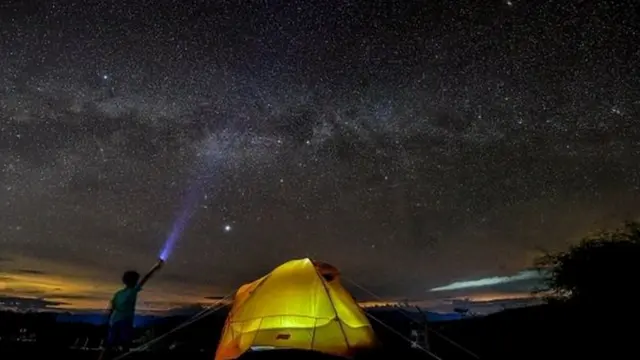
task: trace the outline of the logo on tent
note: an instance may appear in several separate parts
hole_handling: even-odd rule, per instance
[[[288,340],[290,338],[290,334],[286,333],[281,333],[276,336],[276,340]]]

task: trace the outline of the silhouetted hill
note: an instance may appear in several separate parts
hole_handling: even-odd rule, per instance
[[[62,323],[83,323],[95,325],[100,325],[104,324],[106,317],[105,313],[73,313],[70,312],[66,313],[61,313],[55,314],[56,321]],[[137,315],[135,321],[135,327],[146,327],[151,325],[155,322],[162,320],[166,316],[150,315]]]
[[[474,358],[463,350],[450,343],[449,338],[486,360],[504,359],[594,358],[595,354],[608,353],[608,358],[624,359],[633,354],[627,345],[636,343],[627,340],[635,334],[631,322],[622,322],[622,316],[606,316],[582,309],[559,304],[509,310],[483,317],[431,323],[429,337],[433,351],[444,360]],[[0,313],[1,328],[0,359],[15,360],[15,354],[25,357],[46,351],[51,356],[62,356],[67,359],[88,359],[96,354],[91,352],[74,352],[67,349],[79,336],[88,338],[96,347],[105,334],[106,328],[89,324],[57,322],[52,314],[22,314]],[[221,310],[171,334],[151,348],[152,354],[136,354],[131,357],[140,360],[148,358],[161,359],[212,359],[226,316],[225,308]],[[427,358],[417,350],[411,350],[406,339],[398,336],[396,331],[407,337],[417,325],[410,320],[412,315],[398,309],[367,309],[384,324],[373,320],[372,324],[384,348],[376,354],[381,358],[396,359]],[[138,329],[138,334],[146,341],[172,330],[187,319],[183,316],[173,316],[154,322],[152,326]],[[35,343],[9,343],[7,339],[20,335],[16,330],[23,328],[37,334]]]

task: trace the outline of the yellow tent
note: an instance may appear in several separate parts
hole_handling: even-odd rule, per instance
[[[366,315],[350,294],[340,283],[338,270],[332,266],[307,259],[299,259],[284,263],[265,276],[251,283],[243,285],[237,292],[223,331],[222,337],[216,353],[215,360],[236,359],[248,350],[281,349],[295,349],[312,350],[333,355],[349,357],[359,350],[372,348],[375,343],[374,333]]]

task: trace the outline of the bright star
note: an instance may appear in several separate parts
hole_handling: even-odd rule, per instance
[[[224,227],[224,231],[226,232],[230,232],[232,228],[230,225],[225,225]]]

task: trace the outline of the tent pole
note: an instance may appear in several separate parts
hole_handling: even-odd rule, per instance
[[[318,271],[315,267],[315,265],[314,264],[314,269],[322,284],[326,294],[329,300],[334,311],[335,316],[336,320],[338,323],[344,339],[348,349],[351,350],[351,346],[350,345],[345,331],[341,320],[337,312],[334,301],[333,300],[324,278],[323,277]]]

